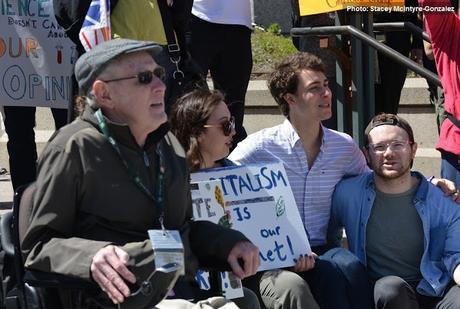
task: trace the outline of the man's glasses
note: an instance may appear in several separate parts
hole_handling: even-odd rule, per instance
[[[159,66],[152,71],[147,71],[141,72],[135,75],[131,76],[113,79],[107,80],[101,80],[107,83],[110,82],[137,78],[139,83],[145,85],[147,85],[151,83],[154,77],[156,77],[161,80],[164,80],[165,74],[165,70],[163,67]]]
[[[398,151],[403,151],[406,147],[408,145],[412,144],[412,142],[406,141],[390,141],[392,142],[383,143],[369,144],[368,148],[375,153],[380,154],[385,152],[388,148],[388,147],[393,151],[400,152]]]
[[[214,127],[218,127],[222,128],[223,132],[225,136],[229,136],[235,128],[235,120],[233,116],[230,119],[225,121],[220,124],[207,124],[202,127],[207,128]]]

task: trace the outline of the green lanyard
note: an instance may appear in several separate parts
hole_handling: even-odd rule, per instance
[[[98,121],[98,125],[102,132],[109,142],[117,154],[125,168],[129,174],[132,180],[141,191],[147,195],[150,199],[154,201],[161,214],[159,220],[162,228],[164,229],[163,222],[164,213],[163,209],[164,197],[164,178],[165,172],[164,159],[161,150],[159,142],[156,148],[156,153],[158,158],[157,162],[159,171],[157,175],[156,187],[155,194],[152,194],[150,190],[143,183],[138,175],[134,170],[129,167],[128,163],[121,153],[119,146],[115,139],[112,136],[105,120],[102,114],[100,108],[94,113]]]

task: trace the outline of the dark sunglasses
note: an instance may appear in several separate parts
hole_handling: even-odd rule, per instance
[[[150,84],[152,81],[154,76],[158,78],[163,81],[165,76],[165,70],[163,67],[159,66],[152,71],[144,71],[132,76],[113,79],[107,80],[101,80],[108,83],[109,82],[131,79],[137,78],[139,83],[145,85]]]
[[[235,128],[235,120],[233,116],[230,119],[225,121],[220,124],[207,124],[202,127],[207,128],[214,127],[218,127],[222,128],[223,132],[225,136],[229,136]]]

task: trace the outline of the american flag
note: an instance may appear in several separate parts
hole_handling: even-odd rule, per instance
[[[92,0],[86,16],[81,29],[79,33],[79,37],[82,44],[86,51],[88,51],[98,44],[102,42],[107,41],[111,39],[110,20],[110,4],[109,0]]]

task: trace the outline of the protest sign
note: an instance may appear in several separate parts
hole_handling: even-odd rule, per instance
[[[376,8],[389,7],[404,8],[404,0],[299,0],[299,10],[300,16],[305,16],[315,14],[331,12],[344,9],[347,9],[347,11],[358,11],[356,10],[363,12],[374,11],[376,10],[368,10],[368,8]],[[361,8],[359,9],[352,9],[354,8]]]
[[[260,165],[233,166],[229,167],[205,170],[191,174],[191,183],[209,180],[218,180],[221,185],[222,194],[226,209],[230,210],[232,227],[244,233],[252,242],[258,246],[260,251],[261,265],[258,271],[293,266],[300,255],[311,253],[310,245],[293,196],[284,167],[281,163],[271,163]],[[196,217],[211,217],[219,221],[221,215],[219,208],[223,207],[211,199],[206,203],[194,203],[192,207],[202,209],[196,212]]]
[[[215,180],[213,181],[206,181],[193,183],[191,184],[192,206],[193,208],[194,220],[199,221],[203,220],[212,222],[226,227],[231,228],[231,220],[228,213],[225,208],[225,202],[219,180]],[[222,292],[222,295],[228,299],[240,298],[244,296],[241,280],[232,273],[230,272],[220,272],[217,280],[219,280],[219,287]],[[196,280],[201,289],[208,290],[210,289],[210,275],[208,271],[199,270],[195,277]]]
[[[62,28],[57,23],[54,16],[52,0],[0,0],[0,65],[0,105],[11,106],[46,106],[58,108],[67,108],[72,93],[71,76],[74,64],[78,56],[75,46],[66,36]]]

